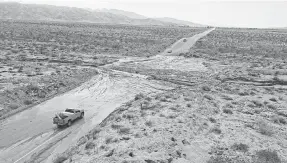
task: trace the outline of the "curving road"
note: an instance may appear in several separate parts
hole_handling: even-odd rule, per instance
[[[147,80],[145,76],[138,75],[108,70],[100,70],[100,74],[77,88],[60,96],[54,98],[11,117],[1,122],[0,127],[0,163],[45,162],[50,163],[55,153],[63,152],[70,145],[76,142],[82,136],[98,124],[116,108],[134,98],[136,94],[140,93],[148,94],[173,89],[171,86],[167,86],[158,81],[151,80]],[[55,113],[62,111],[67,107],[85,109],[85,118],[76,122],[69,128],[58,129],[52,122],[52,118]],[[187,39],[187,42],[177,41],[172,47],[174,53],[181,51],[189,50],[196,41],[210,32],[215,29],[212,29]],[[166,62],[155,56],[151,61],[147,61],[146,65],[159,63],[166,66],[171,63],[179,65],[183,63],[177,64],[178,59],[172,58],[172,62],[167,57]],[[120,62],[122,63],[126,62],[133,62],[137,61],[129,58]]]

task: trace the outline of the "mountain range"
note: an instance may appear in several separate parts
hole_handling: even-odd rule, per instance
[[[55,21],[82,22],[102,23],[109,24],[119,24],[142,25],[146,25],[169,26],[181,26],[202,27],[203,25],[198,24],[186,21],[179,20],[171,18],[150,18],[131,12],[121,10],[113,9],[97,9],[95,10],[78,8],[47,5],[31,4],[25,4],[14,2],[2,2],[0,5],[0,19],[25,20],[32,20]]]

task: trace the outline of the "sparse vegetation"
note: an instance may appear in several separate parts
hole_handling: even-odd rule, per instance
[[[209,121],[213,123],[216,123],[216,119],[212,117],[209,117]]]
[[[211,129],[211,132],[218,134],[221,134],[222,131],[221,130],[219,127],[215,127]]]
[[[249,147],[248,145],[241,143],[238,144],[236,143],[232,145],[231,148],[237,151],[246,152],[248,151]]]
[[[233,114],[232,110],[228,109],[229,108],[224,108],[223,111],[223,113],[228,114]]]
[[[257,122],[259,130],[260,133],[264,135],[271,136],[273,133],[272,128],[267,124],[268,123],[262,120],[261,120]]]
[[[198,42],[191,52],[183,55],[187,56],[192,55],[200,58],[189,58],[179,57],[185,62],[192,60],[201,62],[206,71],[191,71],[167,69],[154,69],[154,61],[148,68],[144,67],[145,63],[152,62],[154,58],[142,58],[148,61],[123,63],[118,66],[113,66],[112,69],[141,74],[151,76],[150,80],[160,80],[166,84],[177,85],[173,89],[148,97],[142,94],[135,95],[134,99],[114,112],[101,126],[101,130],[93,135],[93,142],[101,147],[93,154],[81,152],[76,154],[75,159],[88,157],[95,162],[112,161],[118,162],[126,158],[136,162],[140,158],[144,157],[146,162],[171,162],[175,160],[185,162],[198,162],[197,158],[209,163],[267,163],[280,162],[280,157],[285,158],[286,149],[284,147],[286,117],[286,100],[278,97],[285,97],[286,93],[279,83],[273,79],[274,72],[281,81],[280,75],[285,67],[282,59],[275,59],[283,54],[277,50],[287,41],[285,37],[279,36],[275,33],[270,34],[264,30],[246,29],[224,29],[220,28]],[[111,52],[113,48],[120,48],[115,45],[105,50]],[[269,151],[262,150],[258,151],[261,147],[273,149]],[[79,149],[84,149],[89,140],[87,140]],[[170,158],[161,160],[161,156]],[[278,37],[276,38],[267,39],[272,36]],[[273,87],[274,82],[277,86]]]
[[[135,100],[138,100],[144,98],[144,96],[141,92],[139,95],[138,93],[135,97]]]
[[[259,150],[261,151],[257,151],[256,154],[256,162],[254,163],[281,163],[281,160],[278,155],[276,151],[266,150]]]
[[[65,154],[62,154],[58,155],[54,158],[53,163],[62,163],[68,159],[68,158]]]
[[[121,128],[118,130],[119,134],[129,134],[130,130],[130,128],[122,127],[124,128]]]
[[[95,144],[93,141],[88,141],[85,146],[85,149],[94,149],[96,145]]]
[[[30,100],[25,100],[24,103],[26,105],[31,105],[33,102]]]
[[[145,124],[146,126],[151,127],[152,127],[153,123],[150,119],[149,121],[146,121]]]

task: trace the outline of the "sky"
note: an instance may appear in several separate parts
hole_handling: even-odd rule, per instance
[[[212,0],[210,1],[188,0],[0,0],[0,1],[15,1],[23,3],[44,4],[84,8],[97,9],[101,8],[125,10],[137,13],[149,17],[170,17],[207,25],[231,27],[244,27],[257,28],[280,27],[287,27],[287,1],[231,1],[233,0],[225,1],[216,1]]]

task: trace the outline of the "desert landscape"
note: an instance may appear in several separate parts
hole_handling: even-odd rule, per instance
[[[284,30],[260,30],[242,29],[238,30],[218,28],[199,40],[188,53],[183,53],[178,56],[164,56],[179,61],[184,58],[186,68],[181,70],[162,68],[152,63],[154,69],[150,68],[149,60],[113,66],[112,68],[150,76],[150,80],[163,80],[175,83],[179,86],[173,90],[151,96],[143,94],[139,94],[127,104],[120,107],[87,135],[81,138],[78,143],[67,151],[57,156],[54,161],[79,162],[178,162],[197,163],[201,162],[216,163],[272,163],[286,162],[287,157],[286,126],[286,103],[287,73],[286,54],[286,39]],[[197,67],[201,63],[205,68]]]
[[[232,28],[201,26],[192,28],[193,23],[169,18],[150,19],[137,14],[115,10],[86,11],[78,9],[36,5],[23,5],[16,15],[9,15],[9,5],[4,4],[0,24],[0,163],[155,163],[287,163],[287,29]],[[70,127],[58,127],[52,123],[53,116],[67,108],[84,109],[85,118],[75,121]],[[39,11],[46,9],[59,13],[73,15],[54,17]],[[94,22],[77,21],[85,18]],[[113,24],[108,22],[112,22],[115,17],[119,21]],[[32,20],[26,19],[33,14]]]

